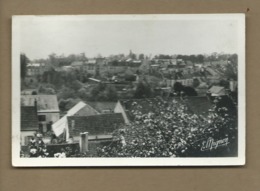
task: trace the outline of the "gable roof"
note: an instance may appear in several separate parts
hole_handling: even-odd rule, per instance
[[[121,113],[115,113],[111,114],[104,114],[89,116],[70,116],[66,119],[68,119],[68,123],[69,133],[72,136],[78,136],[79,134],[83,132],[88,132],[90,136],[91,135],[103,135],[112,134],[114,130],[119,129],[124,122],[124,121],[123,117]]]
[[[77,111],[74,115],[77,116],[87,116],[100,114],[98,111],[88,104],[85,104],[84,107],[83,107]]]
[[[35,106],[21,106],[21,131],[37,131],[39,126],[38,124],[38,120],[37,111]]]
[[[114,111],[116,104],[116,102],[103,102],[97,101],[99,102],[87,102],[88,106],[89,105],[96,110],[101,113],[105,110],[107,111],[108,110],[112,112]]]
[[[35,101],[37,101],[37,108],[38,112],[59,112],[58,102],[57,100],[57,96],[55,95],[21,95],[21,105],[24,106],[33,106],[35,105]]]
[[[75,114],[87,105],[83,102],[80,102],[78,103],[67,112],[67,114],[57,121],[52,125],[52,128],[56,136],[58,136],[63,133],[65,128],[66,128],[67,124],[67,117],[70,116],[74,115]]]

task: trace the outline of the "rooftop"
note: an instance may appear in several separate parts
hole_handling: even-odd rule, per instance
[[[55,95],[21,95],[21,105],[24,106],[33,106],[35,105],[35,101],[37,101],[37,108],[38,112],[59,112],[58,102],[57,100],[57,96]]]
[[[104,114],[89,116],[70,116],[67,118],[68,120],[69,133],[73,136],[78,136],[79,134],[83,132],[88,132],[90,136],[91,135],[105,135],[112,134],[114,130],[118,129],[119,128],[124,124],[124,120],[122,114],[120,113],[115,113],[111,114]]]
[[[213,94],[217,94],[222,93],[223,90],[225,90],[225,88],[221,86],[212,86],[209,90],[209,92]]]
[[[113,112],[116,105],[116,102],[103,102],[97,101],[99,102],[87,102],[88,106],[89,105],[96,110],[101,113],[105,111],[111,111]]]

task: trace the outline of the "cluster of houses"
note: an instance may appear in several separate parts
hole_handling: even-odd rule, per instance
[[[135,73],[139,70],[141,65],[147,61],[143,60],[136,60],[128,58],[128,59],[117,60],[113,60],[105,58],[96,58],[94,59],[89,59],[85,61],[75,61],[70,64],[72,65],[67,66],[63,66],[58,70],[66,71],[75,70],[75,69],[83,71],[93,76],[97,75],[102,76],[106,75],[107,74],[115,75],[116,74],[123,73],[128,70],[133,71],[131,72]]]
[[[51,144],[50,135],[48,132],[53,132],[58,137],[63,136],[65,141],[67,142],[71,141],[81,143],[82,139],[81,134],[87,132],[88,134],[88,141],[104,141],[111,140],[113,131],[120,128],[125,124],[129,123],[129,120],[123,109],[120,105],[120,101],[116,102],[91,102],[87,103],[81,102],[78,103],[68,111],[66,115],[60,118],[60,112],[56,95],[21,95],[21,146],[25,146],[29,144],[30,139],[36,135],[39,132],[45,135],[43,139],[46,144]]]

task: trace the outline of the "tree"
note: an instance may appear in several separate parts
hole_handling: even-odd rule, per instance
[[[182,90],[183,92],[184,86],[179,82],[175,82],[173,88],[175,92],[180,93]]]
[[[200,85],[200,81],[196,78],[194,79],[193,80],[193,87],[195,88],[199,86]]]
[[[197,62],[200,63],[204,63],[204,56],[200,54],[197,56]]]
[[[137,84],[136,90],[134,94],[134,98],[147,98],[152,96],[152,91],[150,86],[148,86],[150,85],[141,81]]]
[[[114,86],[112,85],[107,85],[103,93],[105,98],[104,102],[105,101],[116,101],[118,97],[117,92]]]
[[[89,99],[93,101],[116,101],[118,97],[117,92],[114,86],[112,85],[108,85],[103,83],[99,83],[99,84],[93,87],[90,91],[90,95]]]
[[[144,54],[140,54],[139,56],[139,60],[143,60],[145,58]]]
[[[191,87],[187,86],[185,87],[184,87],[183,91],[186,96],[197,96],[198,95],[195,89]]]
[[[174,86],[173,87],[174,91],[179,95],[193,96],[197,96],[198,95],[195,89],[191,87],[187,86],[183,86],[180,82],[175,82]]]

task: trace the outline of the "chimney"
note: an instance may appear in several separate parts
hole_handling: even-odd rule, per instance
[[[84,133],[80,133],[80,152],[83,153],[87,152],[88,150],[88,132],[82,132]]]

